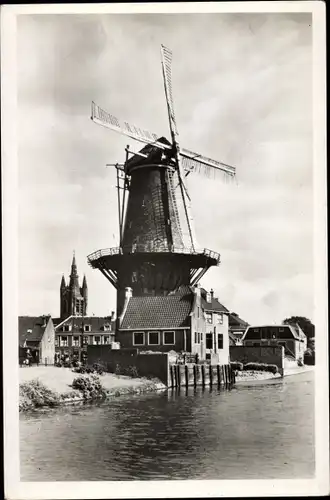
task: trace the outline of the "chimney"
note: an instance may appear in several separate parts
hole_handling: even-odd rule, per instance
[[[211,300],[213,300],[214,296],[214,291],[212,288],[210,291]]]
[[[126,287],[125,290],[125,299],[130,299],[132,296],[132,288],[130,287]]]
[[[47,317],[46,316],[42,316],[43,323],[42,326],[45,327],[47,326]]]
[[[111,320],[112,322],[115,318],[115,311],[111,311]]]

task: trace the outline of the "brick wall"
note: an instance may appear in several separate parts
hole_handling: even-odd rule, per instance
[[[283,375],[284,363],[284,348],[280,346],[250,347],[251,346],[230,346],[229,350],[230,352],[230,361],[237,361],[241,362],[245,364],[249,362],[254,362],[270,364],[274,364],[278,366],[280,374]]]
[[[169,368],[168,353],[139,354],[137,349],[129,349],[111,350],[111,348],[107,346],[88,346],[87,353],[88,364],[100,363],[106,366],[108,372],[113,373],[116,371],[116,366],[118,365],[122,368],[128,368],[131,366],[135,366],[140,377],[155,377],[161,380],[164,384],[168,385],[169,381]]]

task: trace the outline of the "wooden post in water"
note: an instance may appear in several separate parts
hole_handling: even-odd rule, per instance
[[[189,366],[185,365],[185,383],[186,387],[188,387],[189,381],[188,371],[188,367]]]
[[[228,384],[228,366],[226,365],[224,366],[225,374],[225,383],[227,387]]]
[[[205,365],[203,364],[202,363],[201,367],[202,383],[203,388],[205,385]]]
[[[194,386],[198,385],[197,384],[197,368],[195,363],[193,366],[193,376]]]
[[[176,365],[177,377],[177,385],[180,389],[181,386],[180,365]]]
[[[210,363],[209,368],[209,374],[210,386],[214,385],[213,384],[213,377],[212,366]]]
[[[171,383],[171,387],[174,387],[174,378],[173,369],[173,365],[170,365],[170,373]]]

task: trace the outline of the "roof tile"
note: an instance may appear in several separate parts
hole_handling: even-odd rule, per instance
[[[125,329],[172,328],[182,327],[188,325],[188,318],[193,304],[194,294],[189,290],[185,290],[181,293],[164,296],[135,296],[130,299],[119,330]]]

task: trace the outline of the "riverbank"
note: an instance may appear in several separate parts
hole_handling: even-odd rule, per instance
[[[276,379],[281,377],[282,376],[278,373],[274,374],[270,372],[258,371],[238,371],[236,374],[235,379],[235,383],[238,384],[254,381],[264,381]]]
[[[20,411],[25,411],[44,406],[55,406],[89,400],[104,398],[129,394],[139,394],[157,390],[166,389],[166,386],[157,379],[133,378],[106,373],[95,378],[90,375],[81,375],[72,371],[70,368],[56,367],[35,366],[19,368],[20,392],[19,405]],[[79,384],[79,389],[72,387],[73,380],[78,378],[84,383]]]

